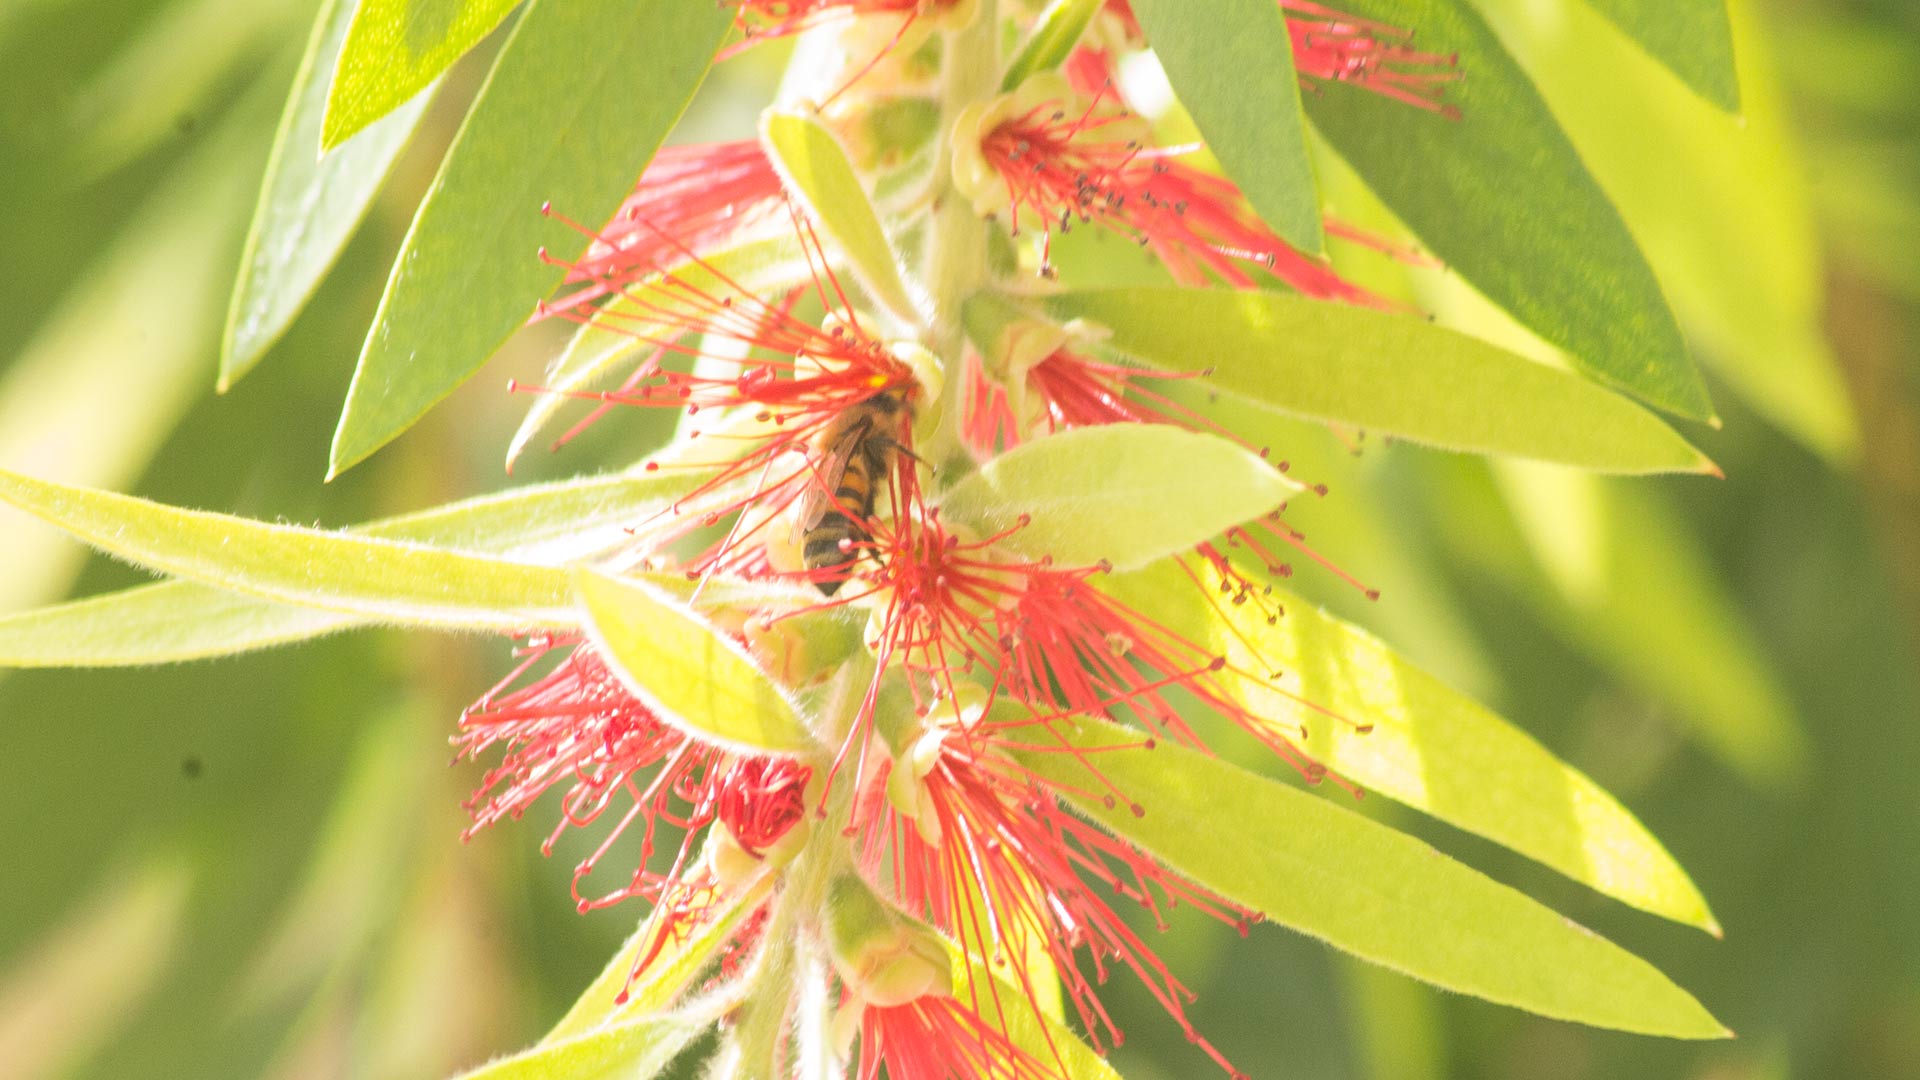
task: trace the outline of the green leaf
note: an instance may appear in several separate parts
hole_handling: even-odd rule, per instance
[[[1325,246],[1314,173],[1307,148],[1291,39],[1281,8],[1270,0],[1136,0],[1131,6],[1179,99],[1206,140],[1206,144],[1264,222],[1292,246],[1316,254]]]
[[[1070,291],[1046,299],[1047,310],[1058,319],[1084,318],[1108,327],[1111,347],[1156,367],[1178,371],[1202,370],[1208,383],[1255,402],[1299,417],[1345,424],[1454,451],[1522,456],[1611,472],[1644,473],[1675,471],[1718,473],[1713,464],[1652,413],[1585,380],[1418,318],[1275,293],[1162,287]]]
[[[1484,294],[1550,342],[1568,351],[1586,372],[1669,411],[1694,419],[1712,419],[1712,408],[1658,283],[1619,215],[1528,80],[1479,16],[1459,0],[1355,0],[1342,10],[1416,31],[1419,47],[1458,55],[1461,78],[1447,89],[1463,118],[1454,120],[1340,82],[1327,84],[1306,100],[1314,124],[1392,210],[1431,250]]]
[[[459,1080],[650,1080],[661,1073],[687,1045],[711,1025],[669,1015],[629,1021],[552,1044],[544,1044],[460,1075]]]
[[[551,425],[577,394],[603,386],[611,374],[662,345],[670,345],[684,335],[687,323],[699,313],[692,295],[729,297],[741,291],[756,294],[807,279],[809,265],[795,237],[789,232],[766,239],[751,241],[674,269],[672,286],[653,281],[629,286],[616,294],[579,329],[545,375],[544,388],[513,435],[506,459],[510,470],[534,439]]]
[[[955,976],[954,998],[965,1007],[975,1008],[992,1029],[1001,1033],[1051,1071],[1057,1064],[1059,1076],[1076,1080],[1121,1080],[1120,1075],[1104,1057],[1097,1053],[1044,1006],[1030,1003],[1025,990],[949,939],[947,945]]]
[[[654,947],[654,936],[662,932],[663,918],[673,913],[669,907],[655,906],[645,921],[540,1043],[543,1047],[570,1039],[607,1024],[633,1019],[666,1009],[731,939],[742,920],[757,908],[772,886],[773,876],[765,873],[750,886],[734,890],[717,903],[699,930],[683,942],[669,938],[654,958],[645,976],[629,987],[629,976],[643,952]]]
[[[1065,431],[1020,446],[989,461],[943,495],[939,508],[947,520],[970,526],[983,534],[1007,532],[1001,547],[1032,558],[1051,556],[1061,566],[1090,566],[1105,560],[1117,569],[1132,569],[1173,553],[1188,550],[1228,528],[1272,511],[1299,488],[1254,453],[1224,438],[1163,425],[1119,424]]]
[[[44,482],[0,470],[0,499],[40,517],[108,553],[147,568],[232,591],[385,621],[460,629],[489,629],[509,632],[543,626],[572,626],[578,621],[569,603],[568,575],[562,570],[363,536],[273,524],[169,507],[129,496]]]
[[[569,252],[585,246],[581,236],[538,212],[544,200],[574,221],[596,226],[611,217],[699,86],[732,19],[730,6],[672,0],[534,0],[505,46],[411,227],[362,353],[333,445],[329,469],[335,476],[391,440],[479,369],[561,279],[562,271],[537,257],[543,244]]]
[[[1376,638],[1277,589],[1258,603],[1221,603],[1218,571],[1195,560],[1191,566],[1170,563],[1102,582],[1104,588],[1171,631],[1227,659],[1228,671],[1254,674],[1227,680],[1229,691],[1255,715],[1281,724],[1303,718],[1307,733],[1300,745],[1330,770],[1362,786],[1519,852],[1634,907],[1719,934],[1720,929],[1696,887],[1655,837],[1607,792],[1504,719],[1404,660]]]
[[[897,257],[859,179],[836,138],[821,123],[802,115],[771,110],[762,115],[760,130],[762,144],[788,190],[804,203],[811,215],[841,249],[865,289],[905,323],[918,324],[920,306],[915,304],[899,271]]]
[[[365,617],[270,601],[178,579],[0,617],[0,667],[148,665],[221,656],[310,638],[369,624]],[[349,532],[542,563],[562,563],[628,544],[630,527],[654,517],[703,480],[699,475],[677,472],[666,474],[610,475],[521,488],[365,525]]]
[[[1739,109],[1741,96],[1734,60],[1734,48],[1726,0],[1586,0],[1590,6],[1597,9],[1703,97],[1727,111]]]
[[[218,386],[223,391],[252,368],[288,328],[336,260],[422,117],[431,95],[421,95],[369,126],[361,137],[323,157],[317,150],[330,73],[355,11],[353,0],[327,0],[322,8],[281,119],[231,303],[223,339]]]
[[[1059,726],[1067,742],[1084,753],[1039,749],[1017,752],[1022,764],[1065,794],[1084,814],[1196,882],[1283,924],[1361,957],[1451,990],[1560,1019],[1645,1034],[1698,1039],[1732,1035],[1694,999],[1649,964],[1523,895],[1417,841],[1321,798],[1163,740],[1152,750],[1141,749],[1139,732],[1083,718]],[[1089,756],[1107,781],[1144,811],[1101,801],[1105,784],[1090,777]]]
[[[324,117],[319,133],[319,150],[329,151],[410,101],[502,22],[520,0],[359,0],[325,86]],[[353,8],[352,0],[338,0],[343,8]]]
[[[1067,59],[1096,14],[1101,10],[1104,0],[1054,0],[1036,19],[1031,33],[1007,68],[1000,87],[1001,93],[1010,93],[1029,77],[1037,73],[1054,70]]]
[[[632,692],[659,715],[699,739],[753,753],[799,754],[818,748],[791,700],[731,637],[651,587],[582,569],[576,572],[574,585],[588,616],[588,629],[602,654]]]
[[[1858,456],[1859,436],[1843,375],[1823,327],[1826,285],[1821,245],[1803,161],[1757,12],[1736,12],[1735,41],[1740,60],[1742,116],[1730,116],[1703,101],[1590,12],[1572,4],[1549,13],[1524,0],[1480,1],[1516,31],[1507,37],[1644,247],[1702,361],[1723,377],[1727,388],[1793,436],[1838,462]],[[1606,80],[1607,94],[1589,93],[1596,80]]]

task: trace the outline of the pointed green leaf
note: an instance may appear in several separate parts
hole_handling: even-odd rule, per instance
[[[1727,111],[1739,109],[1741,97],[1734,61],[1734,49],[1726,0],[1586,0],[1702,96]]]
[[[1059,319],[1085,318],[1113,330],[1109,345],[1158,368],[1202,372],[1217,387],[1288,414],[1343,424],[1455,451],[1522,456],[1615,473],[1718,472],[1709,460],[1649,411],[1588,381],[1418,318],[1276,293],[1144,287],[1066,292],[1046,300],[1048,311]]]
[[[1029,77],[1037,73],[1054,70],[1067,59],[1096,14],[1101,10],[1104,0],[1054,0],[1036,19],[1031,33],[1007,68],[1000,87],[1001,93],[1010,93]]]
[[[1233,604],[1220,601],[1220,578],[1214,567],[1191,559],[1191,566],[1170,563],[1104,581],[1101,586],[1172,631],[1227,659],[1229,671],[1254,673],[1229,681],[1230,692],[1254,714],[1282,725],[1305,723],[1304,748],[1332,771],[1369,789],[1526,855],[1631,906],[1716,933],[1720,930],[1699,891],[1657,839],[1608,793],[1509,722],[1407,662],[1371,635],[1277,589],[1260,603]]]
[[[1272,511],[1299,488],[1256,454],[1224,438],[1163,425],[1120,424],[1064,431],[1020,446],[993,459],[944,494],[939,507],[944,518],[987,534],[1006,532],[1001,548],[1033,558],[1050,556],[1061,566],[1089,566],[1105,560],[1118,569],[1136,568],[1168,554],[1188,550],[1228,528]]]
[[[320,69],[325,121],[316,128],[319,141],[302,152],[329,151],[412,100],[505,19],[520,0],[358,0],[339,0],[339,7],[353,12],[343,46],[337,46],[337,59]]]
[[[1228,176],[1237,184],[1261,219],[1289,244],[1312,254],[1323,250],[1324,238],[1315,178],[1307,147],[1291,38],[1280,6],[1270,0],[1134,0],[1132,8],[1178,97]]]
[[[392,439],[478,370],[560,280],[562,271],[537,257],[543,244],[567,255],[585,246],[579,234],[539,213],[544,201],[572,220],[595,226],[611,217],[701,82],[732,20],[729,6],[674,0],[534,0],[504,48],[409,231],[359,361],[333,447],[329,468],[336,476]]]
[[[731,939],[744,918],[758,908],[773,883],[772,875],[764,874],[751,885],[734,890],[716,904],[699,930],[683,941],[670,939],[660,946],[643,979],[628,984],[635,963],[657,943],[653,940],[674,913],[670,907],[657,906],[539,1045],[546,1046],[568,1040],[605,1025],[638,1018],[667,1009]]]
[[[1525,75],[1470,5],[1453,0],[1354,0],[1341,10],[1414,31],[1419,48],[1458,55],[1461,78],[1448,86],[1448,98],[1463,114],[1457,121],[1341,82],[1326,84],[1306,102],[1317,128],[1404,223],[1455,271],[1545,339],[1566,350],[1588,373],[1668,411],[1696,419],[1711,419],[1713,410],[1658,283],[1623,222]]]
[[[915,304],[900,273],[896,254],[858,178],[837,139],[820,123],[807,116],[770,110],[761,117],[761,142],[789,191],[803,202],[812,216],[842,250],[862,285],[893,314],[908,324],[917,324],[920,306]]]
[[[222,656],[315,637],[368,624],[368,618],[262,599],[192,582],[175,580],[0,617],[0,667],[149,665]],[[542,563],[562,564],[630,543],[630,528],[654,517],[703,480],[698,474],[678,473],[598,476],[516,489],[362,526],[349,532]]]
[[[1482,7],[1498,14],[1520,59],[1643,245],[1703,363],[1764,416],[1816,450],[1839,461],[1857,457],[1860,442],[1846,383],[1824,329],[1826,278],[1804,161],[1756,10],[1737,11],[1733,22],[1741,76],[1741,116],[1730,116],[1701,100],[1592,13],[1572,4],[1549,12],[1528,0],[1481,0]],[[1598,80],[1606,80],[1607,94],[1589,93]]]
[[[252,368],[293,321],[336,260],[423,115],[431,95],[423,94],[369,126],[360,138],[322,157],[317,148],[329,77],[354,14],[354,0],[328,0],[323,6],[282,116],[231,303],[222,344],[219,385],[223,391]]]
[[[694,296],[730,296],[742,291],[756,295],[770,295],[772,290],[808,279],[808,262],[790,231],[767,239],[751,241],[674,269],[671,286],[654,281],[629,286],[615,295],[580,328],[544,376],[544,388],[513,435],[506,460],[510,470],[531,442],[547,429],[577,394],[604,386],[614,372],[636,363],[654,349],[676,343],[696,312]]]
[[[568,576],[564,570],[437,549],[399,541],[260,522],[218,514],[174,508],[125,495],[48,483],[0,470],[0,499],[38,516],[106,552],[149,569],[233,591],[385,621],[464,629],[522,630],[543,626],[571,626],[578,620],[569,603]]]
[[[1059,726],[1069,743],[1094,756],[1041,749],[1018,752],[1021,763],[1066,794],[1084,814],[1195,881],[1278,922],[1364,958],[1448,989],[1560,1019],[1638,1033],[1695,1039],[1731,1036],[1696,1000],[1649,964],[1520,893],[1446,857],[1429,846],[1314,795],[1163,740],[1153,750],[1139,749],[1139,732],[1084,718]],[[1107,787],[1089,774],[1088,756],[1107,782],[1139,807],[1107,806],[1097,795]]]
[[[582,569],[575,574],[575,588],[588,616],[588,630],[606,660],[632,692],[663,718],[702,740],[755,753],[798,754],[817,747],[791,700],[733,638],[651,587]]]
[[[1046,1075],[1057,1075],[1075,1080],[1122,1080],[1112,1065],[1043,1005],[1037,1007],[1028,1000],[1025,989],[1005,976],[1005,964],[996,969],[967,953],[958,943],[945,939],[955,976],[954,998],[965,1006],[976,1010],[991,1027],[1002,1034],[1049,1070]]]
[[[634,1020],[590,1032],[556,1043],[542,1045],[462,1074],[457,1080],[649,1080],[663,1072],[679,1053],[711,1025],[670,1015]]]

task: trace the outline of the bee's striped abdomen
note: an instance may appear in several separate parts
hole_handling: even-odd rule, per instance
[[[874,460],[878,456],[864,446],[852,454],[833,494],[833,504],[804,538],[804,563],[810,571],[845,570],[858,558],[855,545],[871,540],[863,521],[871,515],[874,502],[874,475],[883,470],[886,462]],[[817,587],[828,596],[834,595],[843,583],[843,576],[816,580]],[[858,520],[849,517],[847,511],[853,511]]]

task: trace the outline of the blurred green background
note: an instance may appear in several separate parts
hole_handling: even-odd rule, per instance
[[[1625,482],[1445,457],[1232,415],[1334,490],[1297,519],[1320,546],[1386,593],[1378,606],[1304,573],[1297,582],[1522,724],[1623,799],[1692,871],[1728,931],[1722,942],[1627,911],[1495,848],[1369,800],[1365,805],[1653,960],[1741,1034],[1729,1044],[1679,1044],[1593,1031],[1435,992],[1269,927],[1247,939],[1190,917],[1157,944],[1199,996],[1195,1020],[1255,1077],[1756,1079],[1920,1076],[1920,259],[1920,10],[1908,0],[1738,2],[1745,119],[1715,115],[1586,10],[1547,0],[1483,0],[1647,248],[1711,377],[1725,428],[1688,431],[1729,476]],[[565,883],[577,850],[539,857],[540,822],[457,843],[473,766],[447,767],[453,718],[507,663],[505,642],[368,632],[237,660],[136,671],[0,674],[0,1077],[436,1077],[529,1042],[551,1023],[633,926],[636,910],[574,914]],[[505,380],[537,372],[550,340],[526,336],[398,444],[324,486],[327,441],[388,265],[489,50],[466,60],[337,271],[261,369],[220,398],[211,393],[220,324],[274,125],[312,13],[307,0],[6,0],[0,17],[0,466],[270,519],[338,525],[634,458],[651,434],[633,422],[604,424],[557,456],[533,456],[508,478],[499,463],[520,409]],[[141,577],[0,510],[0,612],[123,586]],[[1212,1074],[1140,989],[1116,979],[1107,994],[1130,1037],[1114,1059],[1131,1080]],[[744,136],[779,74],[774,56],[723,66],[676,139]],[[1455,282],[1355,257],[1346,268],[1483,334],[1513,333]],[[1360,224],[1392,228],[1331,159],[1323,167],[1331,209]]]

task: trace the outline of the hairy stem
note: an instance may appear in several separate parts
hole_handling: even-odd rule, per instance
[[[940,359],[948,380],[944,398],[945,417],[926,449],[927,459],[938,467],[957,457],[964,458],[959,440],[964,394],[960,381],[964,336],[960,319],[963,301],[989,280],[988,227],[952,183],[954,121],[966,107],[996,95],[1000,73],[996,0],[981,0],[980,9],[969,26],[946,35],[941,69],[940,126],[934,167],[931,224],[922,276],[933,305],[933,321],[925,343]]]

